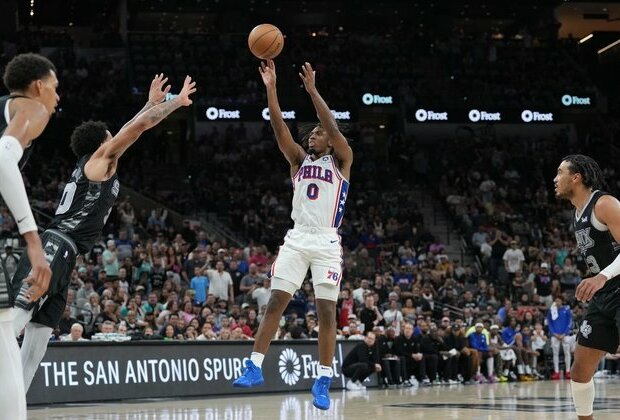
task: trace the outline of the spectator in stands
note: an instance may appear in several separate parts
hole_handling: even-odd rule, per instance
[[[508,274],[508,296],[514,296],[514,291],[512,285],[512,283],[515,277],[516,273],[522,271],[523,267],[523,262],[525,261],[525,257],[522,251],[518,246],[518,242],[514,239],[510,241],[510,248],[505,251],[503,256],[504,266]]]
[[[381,372],[382,368],[379,362],[379,356],[375,345],[376,335],[371,331],[367,333],[364,341],[355,346],[345,357],[343,361],[342,370],[343,375],[350,380],[346,384],[347,389],[352,391],[365,389],[363,383],[368,376],[375,372]]]
[[[553,353],[553,365],[554,371],[550,379],[555,380],[560,379],[560,345],[563,350],[565,364],[564,379],[570,379],[571,357],[571,349],[574,342],[574,338],[572,334],[572,325],[573,323],[572,314],[569,306],[565,306],[561,296],[557,296],[554,302],[547,312],[546,318],[547,324],[551,338],[551,345]]]
[[[364,308],[360,310],[359,318],[361,323],[364,324],[364,332],[372,331],[374,327],[378,325],[383,324],[383,317],[380,312],[376,305],[374,296],[371,294],[367,294],[364,299]]]
[[[104,269],[107,275],[107,276],[114,277],[118,276],[118,271],[120,267],[119,261],[116,249],[116,245],[114,239],[107,240],[107,249],[103,253]]]
[[[487,380],[492,383],[497,382],[497,378],[494,373],[494,361],[495,351],[489,347],[489,344],[487,336],[484,332],[484,326],[481,322],[475,324],[475,330],[468,336],[469,342],[469,346],[477,351],[480,356],[480,365],[477,366],[477,371],[476,380],[481,383],[485,381],[481,373],[481,365],[484,360],[486,362]]]
[[[401,331],[401,324],[404,319],[403,315],[399,308],[398,297],[396,294],[394,298],[390,297],[389,304],[389,309],[385,311],[382,315],[384,319],[385,326],[394,328],[395,334],[399,335]]]
[[[190,285],[191,289],[195,290],[195,300],[202,305],[206,300],[209,289],[209,279],[204,275],[204,271],[202,267],[194,267],[194,275],[191,280]]]
[[[258,267],[255,263],[249,265],[249,272],[241,280],[239,288],[241,294],[238,298],[238,301],[242,303],[244,302],[248,303],[252,302],[252,292],[258,288],[262,284],[265,277],[267,277],[259,273]]]
[[[71,316],[71,308],[67,305],[64,310],[63,314],[59,322],[58,327],[61,335],[70,334],[71,330],[73,324],[77,323],[77,320]]]
[[[365,301],[365,295],[366,293],[369,289],[369,283],[368,279],[362,279],[360,282],[359,287],[353,291],[352,297],[359,306],[363,305]]]
[[[536,293],[539,297],[541,302],[545,305],[546,308],[549,308],[553,302],[552,290],[551,288],[552,284],[552,280],[551,276],[549,272],[549,265],[547,262],[543,262],[540,266],[540,273],[535,276],[534,280],[536,288]]]
[[[84,341],[88,341],[87,339],[83,338],[83,334],[84,330],[83,326],[79,323],[74,323],[71,327],[70,334],[66,335],[61,338],[62,341],[75,342]]]
[[[232,304],[234,301],[234,295],[232,279],[229,273],[224,270],[225,266],[223,261],[219,260],[216,264],[216,269],[207,269],[207,275],[209,279],[209,294],[213,294],[216,299],[221,299]]]
[[[252,293],[252,298],[257,301],[257,306],[259,310],[267,305],[269,298],[271,294],[271,279],[267,277],[263,279],[262,286],[255,289]]]

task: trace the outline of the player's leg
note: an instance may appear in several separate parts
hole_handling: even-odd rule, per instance
[[[570,379],[570,370],[572,362],[572,355],[571,350],[573,337],[569,336],[564,336],[562,340],[562,346],[564,357],[565,362],[565,366],[564,379]]]
[[[606,351],[596,349],[577,344],[575,352],[575,359],[571,369],[571,386],[573,399],[579,420],[588,420],[593,418],[593,403],[595,395],[594,389],[593,376],[598,366],[600,360],[605,355]]]
[[[22,367],[19,354],[19,347],[13,333],[12,318],[12,312],[7,309],[0,309],[0,406],[2,409],[2,418],[21,420],[25,420],[27,415],[25,391],[22,374]]]
[[[295,237],[289,231],[285,244],[281,247],[277,258],[272,267],[271,273],[272,277],[271,294],[265,314],[261,321],[256,335],[250,360],[246,361],[246,368],[241,376],[232,383],[234,387],[251,387],[263,384],[262,367],[263,360],[273,338],[279,327],[281,317],[295,291],[300,288],[307,272],[309,263],[303,252],[298,251],[287,244]]]
[[[551,346],[553,354],[553,367],[554,371],[550,379],[556,380],[560,379],[559,359],[560,347],[560,341],[557,337],[553,336],[551,338]]]
[[[54,326],[58,325],[64,311],[66,304],[66,299],[68,287],[68,282],[61,292],[49,297],[35,313],[25,327],[24,338],[21,349],[21,359],[23,367],[25,388],[27,392],[46,352],[50,337]]]

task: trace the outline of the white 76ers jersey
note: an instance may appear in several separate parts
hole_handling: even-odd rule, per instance
[[[349,184],[337,168],[334,159],[330,154],[313,161],[310,156],[306,156],[298,171],[292,179],[294,191],[291,217],[296,225],[300,225],[312,227],[330,227],[339,228],[344,214],[345,204],[348,192]]]

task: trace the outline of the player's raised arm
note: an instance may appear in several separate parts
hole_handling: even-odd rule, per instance
[[[146,103],[142,109],[129,121],[121,128],[124,128],[134,122],[136,118],[148,110],[164,101],[166,97],[170,90],[171,86],[166,84],[168,80],[168,77],[165,77],[163,73],[161,73],[157,75],[156,74],[150,85],[148,99]]]
[[[276,86],[276,79],[275,64],[272,60],[268,60],[266,64],[262,61],[259,71],[266,87],[270,117],[270,122],[275,134],[276,140],[280,149],[292,167],[298,167],[305,157],[305,153],[302,147],[294,141],[288,127],[284,121],[278,101]],[[295,172],[297,170],[292,168]]]
[[[98,181],[105,179],[110,172],[110,168],[122,155],[139,137],[143,132],[151,128],[159,123],[178,108],[191,105],[192,101],[189,96],[196,91],[196,83],[192,81],[191,77],[187,76],[185,80],[183,88],[179,94],[175,99],[160,104],[149,109],[133,119],[131,123],[126,125],[110,140],[103,143],[92,156],[86,164],[84,169],[89,180]]]
[[[315,80],[315,71],[307,61],[302,67],[302,73],[298,73],[304,84],[306,90],[310,96],[316,111],[322,127],[331,140],[336,158],[340,161],[343,166],[350,166],[353,160],[353,152],[346,139],[339,130],[335,119],[328,106],[319,93],[316,87]]]

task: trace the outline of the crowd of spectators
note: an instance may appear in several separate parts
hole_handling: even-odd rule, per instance
[[[550,184],[561,154],[577,148],[566,131],[542,138],[479,138],[447,140],[441,148],[426,148],[398,131],[389,134],[387,165],[372,158],[369,127],[353,126],[351,137],[363,140],[352,144],[356,157],[352,187],[342,228],[344,266],[342,290],[338,302],[338,338],[364,341],[347,363],[345,374],[351,378],[350,389],[359,389],[368,373],[380,372],[384,384],[424,385],[539,379],[544,375],[567,378],[575,332],[585,309],[573,300],[574,290],[586,269],[566,226],[571,209],[551,197]],[[180,211],[198,208],[215,213],[245,236],[247,246],[238,246],[208,235],[198,224],[173,225],[162,209],[136,212],[127,198],[119,200],[99,241],[86,256],[80,257],[73,272],[65,312],[52,340],[251,340],[258,328],[270,294],[269,270],[284,232],[289,226],[291,194],[288,167],[276,148],[267,124],[259,135],[248,134],[241,123],[220,132],[216,129],[187,143],[189,171],[194,174],[185,191],[166,191],[157,180],[145,176],[146,166],[168,167],[167,154],[158,139],[139,158],[129,155],[120,180]],[[476,100],[475,92],[504,97],[509,89],[515,101],[539,99],[521,87],[529,82],[527,62],[545,53],[526,33],[513,44],[496,38],[466,39],[458,31],[432,45],[412,40],[346,34],[328,39],[320,34],[301,50],[292,47],[290,61],[316,58],[322,86],[337,100],[349,102],[363,81],[379,82],[361,71],[364,65],[387,69],[379,76],[409,104],[441,97],[441,79],[456,56],[461,59],[452,90]],[[107,58],[79,59],[70,45],[62,45],[52,58],[59,68],[63,109],[59,116],[67,127],[82,119],[101,118],[118,127],[138,109],[142,96],[132,90],[125,61]],[[427,231],[424,218],[410,191],[424,181],[441,197],[480,260],[478,268],[450,258],[441,242]],[[74,162],[59,152],[42,158],[36,156],[26,170],[30,195],[36,199],[42,212],[51,215]],[[237,103],[265,99],[253,69],[230,48],[231,68],[210,75],[215,97]],[[316,304],[309,278],[291,299],[276,337],[282,339],[316,339],[318,335]],[[165,54],[135,53],[131,58],[134,69],[142,71],[185,52],[196,59],[214,56],[184,42],[181,35],[165,39],[172,44]],[[3,245],[2,263],[11,271],[18,257],[13,251],[16,226],[6,208],[0,208]],[[578,146],[605,154],[600,137],[590,136]],[[506,69],[516,75],[510,86],[497,90]],[[332,74],[326,63],[332,59],[349,63]],[[553,81],[550,91],[567,83],[583,83],[578,79]],[[130,48],[152,39],[131,37]],[[170,67],[172,73],[192,69],[191,65],[182,68]],[[352,59],[366,51],[364,64]],[[480,77],[483,68],[489,70],[489,79]],[[295,137],[304,129],[292,126]],[[291,41],[308,34],[291,34]],[[470,84],[471,77],[486,85]],[[389,57],[399,55],[397,66]],[[605,168],[610,179],[615,171]]]

